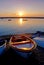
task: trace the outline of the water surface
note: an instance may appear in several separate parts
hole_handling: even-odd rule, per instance
[[[29,18],[24,20],[23,18],[16,19],[12,19],[11,17],[11,21],[8,21],[8,19],[0,19],[0,36],[3,35],[13,34],[16,33],[14,34],[25,33],[35,33],[37,31],[44,31],[44,19],[29,19]]]

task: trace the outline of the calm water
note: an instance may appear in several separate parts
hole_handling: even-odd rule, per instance
[[[0,36],[3,35],[10,34],[14,34],[14,33],[16,34],[19,33],[17,34],[22,33],[30,33],[38,31],[44,31],[44,19],[27,19],[27,21],[26,21],[21,18],[17,19],[11,19],[11,21],[8,21],[8,19],[0,19]]]

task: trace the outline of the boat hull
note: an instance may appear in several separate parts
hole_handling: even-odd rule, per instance
[[[37,45],[36,45],[36,42],[34,40],[31,39],[29,39],[28,43],[27,42],[24,43],[24,42],[22,42],[20,43],[18,42],[19,43],[15,42],[15,43],[10,43],[10,45],[14,51],[15,50],[18,55],[22,56],[22,57],[24,57],[24,58],[28,58],[28,56],[30,56],[34,50],[35,50]],[[32,47],[31,46],[29,46],[30,45],[30,40],[33,45]],[[24,47],[26,44],[29,44],[28,47]],[[16,45],[22,45],[17,47]],[[23,44],[24,46],[22,47]],[[25,44],[25,45],[24,44]],[[23,48],[24,47],[24,48]]]

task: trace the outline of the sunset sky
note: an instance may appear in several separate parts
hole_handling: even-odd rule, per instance
[[[44,0],[0,0],[0,17],[3,16],[12,16],[10,17],[15,16],[42,16],[40,17],[44,16]]]

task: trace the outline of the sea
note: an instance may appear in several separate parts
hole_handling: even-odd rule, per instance
[[[33,19],[35,18],[3,18],[5,19],[0,19],[0,36],[5,35],[17,34],[28,33],[35,33],[36,31],[40,31],[44,32],[44,19],[39,19],[41,18],[35,19],[37,18]]]

